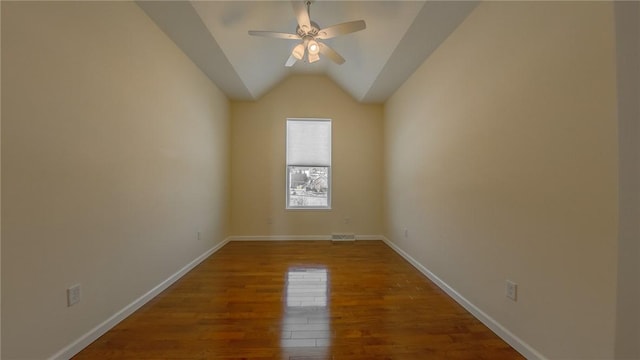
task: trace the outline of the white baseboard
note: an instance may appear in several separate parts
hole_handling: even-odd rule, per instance
[[[356,235],[356,240],[363,241],[384,241],[385,237],[381,235]]]
[[[331,235],[260,235],[256,236],[230,236],[228,241],[318,241],[331,240]],[[384,236],[380,235],[356,235],[356,240],[384,240]]]
[[[393,242],[383,236],[383,241],[418,270],[433,282],[464,308],[522,355],[531,360],[545,360],[548,359],[521,339],[512,333],[510,331],[465,298],[454,289],[403,250]]]
[[[229,238],[225,239],[195,259],[142,296],[131,303],[94,328],[49,358],[49,360],[66,360],[71,358],[105,333],[145,304],[170,286],[195,267],[229,242]]]
[[[255,236],[230,236],[229,239],[231,241],[309,241],[326,240],[330,240],[330,235],[259,235]]]

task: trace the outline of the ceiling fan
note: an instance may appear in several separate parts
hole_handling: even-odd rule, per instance
[[[298,24],[295,34],[269,31],[261,31],[249,30],[249,35],[284,39],[301,40],[301,42],[294,47],[291,54],[285,64],[286,68],[294,65],[297,60],[304,60],[306,54],[306,60],[310,63],[318,61],[321,54],[327,57],[338,64],[344,63],[345,59],[333,49],[319,40],[324,40],[362,30],[366,28],[366,24],[364,20],[353,21],[322,28],[316,23],[310,20],[310,6],[312,1],[292,1],[293,8]]]

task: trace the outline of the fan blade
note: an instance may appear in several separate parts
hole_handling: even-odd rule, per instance
[[[294,65],[297,60],[293,55],[290,55],[290,56],[286,62],[285,65],[285,67],[290,67]]]
[[[290,39],[299,40],[300,38],[297,34],[293,34],[277,32],[269,31],[258,31],[250,30],[247,34],[254,36],[259,36],[275,38],[286,39]]]
[[[292,3],[293,8],[299,27],[306,33],[311,29],[311,25],[308,11],[306,1],[297,1],[293,0]]]
[[[334,50],[332,48],[321,42],[319,42],[320,49],[320,53],[326,56],[336,63],[339,64],[343,64],[346,60]]]
[[[351,33],[362,30],[366,28],[366,24],[364,20],[359,20],[338,24],[319,30],[318,35],[314,38],[319,39],[329,39],[337,36]]]

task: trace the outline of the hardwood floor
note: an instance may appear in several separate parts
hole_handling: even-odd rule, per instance
[[[520,359],[524,358],[488,329],[381,241],[362,241],[343,243],[323,241],[293,241],[289,242],[231,242],[209,258],[165,291],[78,354],[75,359],[348,359]]]

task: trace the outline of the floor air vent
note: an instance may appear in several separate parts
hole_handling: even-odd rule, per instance
[[[356,237],[354,233],[332,233],[331,236],[331,240],[334,241],[355,241]]]

